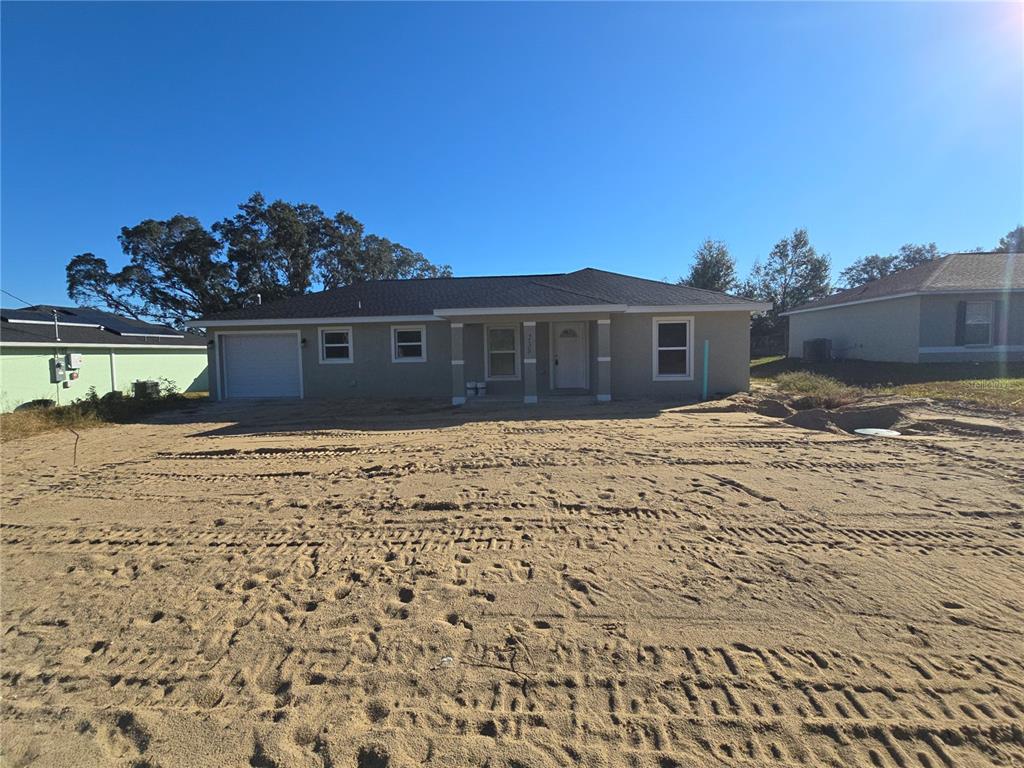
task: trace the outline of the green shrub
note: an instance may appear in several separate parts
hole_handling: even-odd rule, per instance
[[[848,385],[829,377],[804,371],[793,371],[779,374],[775,380],[779,390],[795,397],[794,407],[805,409],[818,407],[823,408],[834,408],[849,404],[861,398],[865,393],[861,388]]]

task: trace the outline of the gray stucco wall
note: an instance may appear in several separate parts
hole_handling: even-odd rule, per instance
[[[709,341],[709,394],[729,394],[749,389],[750,312],[707,312],[693,314],[693,379],[686,381],[654,381],[654,357],[653,318],[668,315],[626,314],[613,316],[611,326],[611,375],[613,399],[650,398],[661,400],[683,400],[701,397],[704,341]]]
[[[951,362],[1007,360],[1024,360],[1024,292],[994,293],[946,294],[921,297],[920,358],[921,362]],[[958,305],[960,301],[999,301],[1002,305],[1003,321],[1002,333],[995,346],[975,346],[949,349],[956,346],[956,329]]]
[[[453,394],[450,356],[451,332],[449,322],[426,322],[427,361],[422,363],[394,363],[391,359],[391,323],[352,324],[352,363],[320,363],[319,358],[319,327],[315,325],[287,325],[252,328],[225,328],[218,331],[299,331],[305,343],[301,351],[304,396],[310,398],[378,397],[382,398],[419,397],[450,398]],[[611,316],[611,395],[613,399],[651,398],[677,400],[696,398],[701,394],[703,340],[710,340],[709,393],[731,393],[749,388],[749,312],[694,312],[693,380],[687,381],[653,381],[653,318],[652,314],[616,314]],[[537,390],[540,395],[551,394],[551,327],[558,320],[586,322],[589,376],[587,391],[596,394],[598,382],[597,340],[598,330],[597,317],[566,315],[536,319]],[[485,381],[484,318],[466,318],[463,323],[464,381]],[[489,396],[522,396],[525,387],[521,377],[516,380],[487,382]],[[220,366],[210,347],[210,396],[217,397]],[[523,355],[522,322],[531,318],[519,317],[486,319],[493,324],[518,324],[521,359]]]
[[[804,341],[817,338],[828,338],[832,340],[832,352],[837,358],[897,362],[918,362],[919,318],[920,301],[918,297],[900,298],[801,313],[789,316],[789,357],[802,358]]]
[[[425,325],[427,356],[426,362],[391,362],[391,323],[364,323],[352,325],[353,359],[351,363],[320,363],[319,358],[319,325],[287,325],[252,328],[224,328],[212,332],[237,331],[299,331],[305,343],[301,348],[303,389],[306,398],[383,397],[436,397],[447,398],[451,397],[450,328],[447,322],[434,321],[423,323],[400,323],[396,325]],[[210,352],[211,395],[216,397],[216,379],[222,371]]]

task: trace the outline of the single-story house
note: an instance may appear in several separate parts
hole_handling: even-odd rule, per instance
[[[784,313],[789,319],[789,357],[801,358],[805,340],[830,339],[833,358],[896,362],[1024,361],[1024,255],[1016,253],[955,253],[815,301]]]
[[[706,375],[708,393],[731,393],[748,388],[750,313],[769,306],[714,292],[592,269],[560,274],[371,281],[200,318],[187,325],[206,329],[211,342],[209,363],[211,396],[220,399],[276,397],[344,398],[349,397],[449,397],[456,406],[485,388],[487,396],[519,399],[526,404],[556,394],[590,395],[600,401],[621,398],[693,399],[702,396]]]
[[[89,308],[33,306],[23,309],[0,309],[0,409],[6,412],[33,400],[50,400],[62,405],[86,397],[91,387],[101,396],[112,391],[131,391],[133,382],[139,380],[171,381],[179,391],[207,391],[207,341],[205,337]]]

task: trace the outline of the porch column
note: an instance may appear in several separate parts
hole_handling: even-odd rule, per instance
[[[537,366],[536,353],[536,321],[523,321],[523,367],[524,403],[529,404],[538,403],[536,370]]]
[[[611,370],[610,319],[597,319],[597,390],[596,401],[601,402],[611,401]]]
[[[464,361],[463,328],[463,323],[452,322],[450,326],[451,330],[451,346],[452,398],[452,405],[463,405],[466,401],[465,392]]]

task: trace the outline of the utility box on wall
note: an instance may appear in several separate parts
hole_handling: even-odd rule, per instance
[[[70,370],[79,369],[82,367],[82,353],[66,353],[66,368]]]
[[[51,383],[60,383],[66,381],[66,369],[64,360],[57,358],[50,358],[50,367]]]

